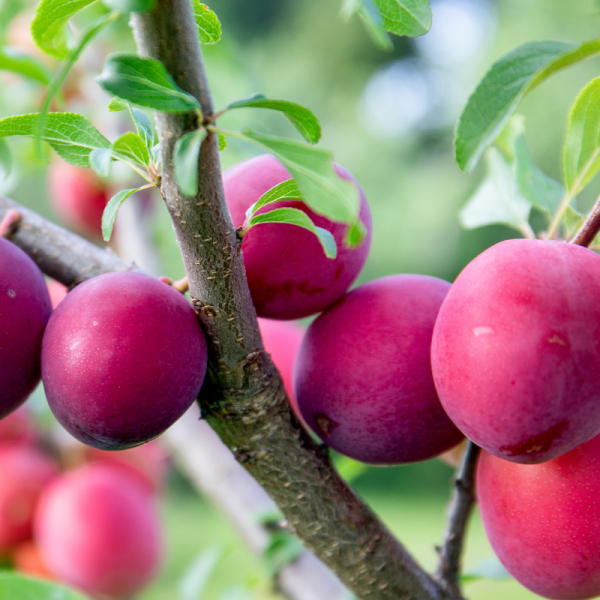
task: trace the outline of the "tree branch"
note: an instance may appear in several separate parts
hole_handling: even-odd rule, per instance
[[[316,446],[292,416],[280,377],[263,351],[259,339],[258,349],[259,360],[242,361],[241,368],[223,375],[212,357],[213,382],[209,384],[213,397],[202,405],[210,411],[210,421],[238,458],[275,501],[285,516],[290,527],[313,553],[323,560],[358,597],[388,600],[439,600],[443,596],[435,581],[424,572],[370,510],[337,475],[322,447]],[[32,257],[44,272],[64,284],[70,286],[102,273],[137,269],[120,260],[114,253],[100,248],[57,226],[10,200],[0,197],[0,219],[11,209],[17,209],[22,215],[21,225],[10,239]],[[221,390],[218,386],[223,381],[236,384],[238,388]],[[221,305],[215,320],[229,318]]]
[[[200,400],[203,414],[237,458],[273,498],[286,518],[291,530],[360,598],[428,600],[441,597],[439,587],[419,566],[369,509],[340,478],[332,467],[326,451],[316,445],[292,415],[280,376],[264,351],[246,280],[241,252],[223,194],[217,137],[210,133],[202,144],[199,162],[199,192],[195,198],[182,197],[175,183],[172,159],[174,145],[181,135],[199,126],[197,114],[171,115],[157,113],[157,122],[164,166],[161,189],[172,219],[188,276],[191,294],[208,338],[209,350],[209,369]],[[133,29],[140,52],[161,61],[181,88],[195,96],[200,101],[204,116],[212,116],[213,107],[201,54],[192,6],[189,0],[162,0],[150,14],[132,14]]]
[[[442,582],[446,596],[451,600],[462,600],[459,579],[460,575],[461,559],[467,525],[475,500],[475,467],[480,448],[469,440],[459,473],[455,480],[454,495],[450,504],[448,523],[443,545],[439,550],[440,558],[437,574],[438,579]]]
[[[582,246],[589,247],[600,230],[600,199],[599,197],[592,211],[571,243]]]

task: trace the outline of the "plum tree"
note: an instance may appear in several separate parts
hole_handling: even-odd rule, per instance
[[[460,430],[473,441],[496,456],[520,463],[537,463],[557,457],[596,435],[600,430],[600,355],[597,341],[600,336],[600,257],[592,251],[577,245],[538,240],[509,240],[493,246],[470,263],[459,276],[443,304],[435,328],[432,346],[432,364],[435,383],[445,410]]]
[[[58,469],[51,459],[33,446],[21,444],[0,447],[0,551],[6,551],[11,549],[19,543],[27,541],[31,536],[35,509],[42,491],[59,473]]]
[[[102,238],[101,225],[102,215],[109,198],[106,186],[90,169],[74,166],[61,160],[53,163],[48,172],[48,192],[53,207],[60,219],[66,224],[82,234],[95,239]]]
[[[297,208],[308,214],[316,226],[326,229],[333,234],[337,247],[337,258],[327,258],[320,243],[312,233],[294,225],[282,223],[268,223],[249,230],[244,236],[242,247],[247,278],[254,305],[259,316],[273,319],[290,320],[305,317],[322,311],[343,295],[358,276],[368,256],[372,234],[372,226],[370,209],[364,193],[354,178],[342,167],[336,166],[338,172],[343,178],[353,182],[359,188],[361,199],[360,219],[369,232],[357,247],[348,247],[344,241],[347,225],[343,223],[336,223],[315,213],[300,201],[277,202],[268,206],[269,210],[285,207]],[[265,193],[278,184],[291,178],[289,171],[272,155],[260,155],[232,167],[223,173],[223,184],[228,205],[235,228],[242,227],[246,218],[246,211]],[[265,211],[266,207],[259,210],[257,214]]]
[[[433,277],[414,275],[400,275],[388,277],[365,284],[348,293],[316,319],[308,329],[299,351],[295,374],[295,388],[298,405],[305,420],[326,444],[338,451],[360,461],[376,464],[396,464],[423,460],[438,455],[460,442],[462,435],[447,417],[438,399],[431,374],[430,349],[433,327],[440,307],[450,287],[449,283]]]
[[[293,378],[295,361],[304,335],[304,329],[300,326],[296,324],[259,318],[258,322],[266,351],[270,354],[274,363],[281,374],[285,388],[295,412],[299,415],[299,411],[294,393]]]
[[[0,238],[0,314],[2,318],[2,327],[0,331],[0,380],[2,384],[0,391],[0,418],[7,416],[25,401],[40,381],[40,350],[44,331],[52,309],[45,281],[40,271],[31,258],[20,249],[5,239]]]
[[[91,594],[120,598],[130,598],[148,584],[157,574],[161,560],[162,536],[153,497],[117,469],[107,465],[95,464],[62,476],[43,492],[35,518],[35,536],[44,561],[57,577]]]
[[[61,424],[75,437],[86,444],[102,449],[123,449],[138,445],[156,437],[177,420],[189,407],[199,393],[206,372],[207,360],[206,340],[193,310],[185,297],[166,284],[140,273],[123,272],[102,275],[84,283],[68,294],[53,313],[44,336],[42,348],[42,378],[50,407]]]
[[[488,537],[494,550],[508,571],[523,585],[537,594],[548,598],[564,600],[583,600],[600,595],[600,508],[597,501],[600,490],[600,435],[558,458],[540,465],[521,465],[500,459],[486,452],[481,453],[477,470],[477,493],[482,517]]]

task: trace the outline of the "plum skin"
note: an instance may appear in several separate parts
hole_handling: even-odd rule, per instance
[[[42,273],[30,257],[19,248],[7,240],[0,237],[0,382],[0,419],[5,417],[18,408],[34,390],[40,380],[40,356],[43,333],[52,310],[50,299]]]
[[[327,445],[339,452],[360,461],[373,464],[398,464],[428,459],[445,451],[460,442],[463,437],[443,411],[434,386],[430,364],[430,345],[435,318],[451,284],[436,278],[417,275],[398,275],[384,278],[360,286],[347,294],[316,319],[307,330],[298,355],[295,371],[295,390],[298,405],[305,420]]]
[[[304,334],[303,328],[295,323],[284,322],[259,318],[258,322],[266,353],[270,354],[273,362],[280,373],[293,410],[299,416],[299,411],[294,392],[293,379],[295,362]]]
[[[477,466],[477,491],[483,523],[493,549],[509,572],[524,586],[539,595],[558,600],[580,600],[597,597],[600,593],[600,506],[597,501],[600,494],[600,435],[558,458],[539,465],[523,465],[503,460],[483,451]]]
[[[22,442],[0,447],[0,551],[4,552],[31,538],[35,507],[44,488],[59,474],[58,468],[51,459],[33,446]]]
[[[330,231],[335,238],[338,250],[337,259],[328,259],[315,235],[299,227],[288,224],[261,224],[248,231],[244,237],[242,247],[247,278],[252,297],[258,316],[271,319],[292,320],[320,312],[343,295],[358,276],[368,256],[372,235],[372,223],[370,209],[363,191],[349,172],[336,165],[339,175],[357,185],[361,199],[360,218],[367,230],[367,235],[356,248],[348,248],[344,242],[347,225],[333,222],[313,212],[302,202],[277,202],[258,210],[259,214],[281,207],[295,207],[308,214],[316,225]],[[234,225],[237,229],[244,224],[247,209],[272,187],[291,178],[289,171],[272,155],[265,154],[245,161],[226,170],[223,175],[224,192]]]
[[[42,556],[50,571],[60,579],[89,593],[117,598],[130,598],[148,584],[157,574],[162,558],[162,533],[153,497],[116,468],[100,464],[95,464],[62,476],[54,481],[42,494],[35,518],[35,536]]]
[[[189,407],[200,391],[207,368],[207,349],[204,334],[193,310],[185,297],[166,284],[140,273],[122,272],[101,275],[83,283],[69,293],[52,314],[42,343],[42,379],[50,407],[59,421],[74,437],[91,446],[107,450],[123,449],[135,446],[155,438],[176,421]]]
[[[498,457],[521,463],[537,463],[555,458],[594,437],[600,430],[600,257],[586,248],[561,242],[534,240],[509,240],[493,246],[470,263],[458,277],[442,306],[435,328],[432,346],[432,364],[435,383],[443,406],[458,428],[477,444]]]
[[[90,169],[74,166],[62,160],[51,165],[48,174],[48,183],[50,199],[53,207],[60,218],[68,225],[88,237],[100,239],[102,235],[101,226],[102,215],[109,198],[105,185]]]

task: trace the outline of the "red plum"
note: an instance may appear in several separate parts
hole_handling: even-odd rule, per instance
[[[86,281],[69,293],[52,314],[42,343],[42,378],[50,407],[61,424],[77,439],[95,448],[116,450],[136,446],[158,436],[178,419],[189,407],[199,393],[207,369],[207,349],[204,334],[191,306],[184,296],[169,286],[146,275],[129,272],[121,272],[102,275]]]
[[[327,445],[339,452],[360,461],[375,464],[399,464],[427,459],[442,453],[460,442],[463,437],[444,412],[437,396],[431,373],[430,358],[431,336],[438,311],[450,287],[449,283],[436,278],[417,275],[399,275],[384,278],[363,285],[350,292],[319,316],[307,330],[298,355],[295,373],[295,388],[298,405],[305,420]]]
[[[538,463],[555,458],[592,438],[600,432],[600,257],[587,248],[562,242],[533,240],[509,240],[493,246],[470,263],[458,277],[440,311],[433,336],[432,363],[434,378],[441,401],[449,416],[463,433],[477,444],[497,456],[519,463]]]
[[[369,233],[356,248],[348,248],[344,242],[347,225],[333,222],[313,212],[302,202],[278,202],[259,209],[259,214],[276,208],[287,207],[297,208],[307,213],[316,225],[331,232],[337,243],[337,258],[327,258],[317,237],[305,229],[289,224],[261,224],[249,230],[244,237],[242,248],[247,277],[254,305],[259,316],[273,319],[292,320],[320,312],[343,295],[358,276],[367,258],[370,249],[372,225],[370,209],[365,196],[355,179],[343,167],[335,166],[340,176],[354,183],[360,191],[361,201],[360,218]],[[272,155],[260,155],[228,169],[223,175],[224,190],[235,228],[244,225],[247,210],[265,193],[278,184],[291,178],[289,171]]]
[[[42,273],[33,261],[19,248],[0,236],[0,419],[7,416],[23,403],[39,383],[40,377],[40,356],[43,333],[52,310],[50,299]]]

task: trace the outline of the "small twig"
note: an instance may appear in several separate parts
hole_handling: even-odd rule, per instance
[[[592,211],[574,238],[571,243],[587,247],[591,244],[600,230],[600,199],[599,197]]]
[[[467,523],[473,506],[475,502],[475,467],[480,448],[469,440],[465,455],[455,483],[454,495],[450,504],[448,523],[443,545],[439,550],[440,560],[437,573],[437,577],[444,589],[447,597],[452,600],[458,600],[463,598],[460,589],[459,579],[461,558]]]
[[[176,290],[183,294],[189,291],[189,282],[187,277],[178,280],[172,283],[171,286]]]
[[[0,222],[0,237],[8,238],[16,232],[21,221],[22,217],[19,211],[12,209],[6,213],[4,217]]]

